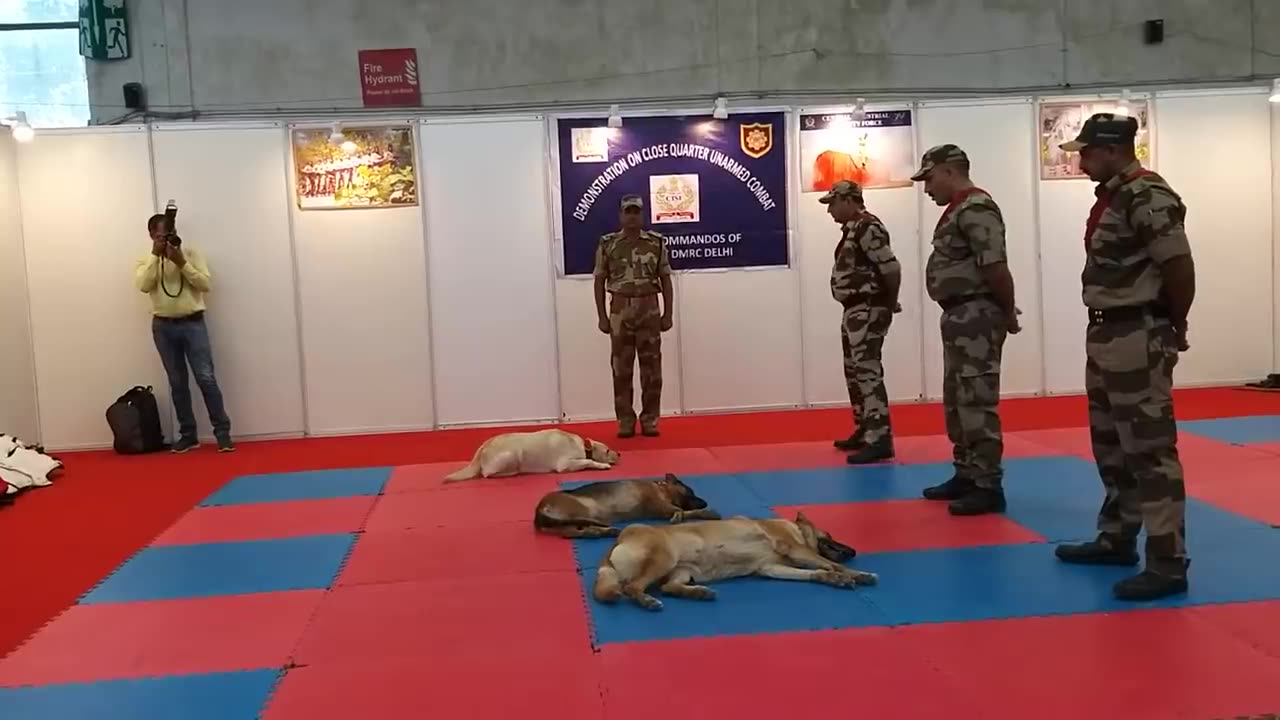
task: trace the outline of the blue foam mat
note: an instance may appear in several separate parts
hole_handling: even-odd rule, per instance
[[[231,480],[200,503],[201,507],[316,499],[378,495],[382,492],[393,471],[391,467],[373,467],[242,476]]]
[[[1190,433],[1232,444],[1243,445],[1270,442],[1280,442],[1280,416],[1268,415],[1187,421],[1179,421],[1178,425],[1180,429]]]
[[[173,599],[294,590],[329,588],[355,540],[355,534],[344,533],[269,540],[153,547],[145,549],[124,564],[96,588],[80,600],[81,604]]]
[[[1280,548],[1280,531],[1195,499],[1187,500],[1188,543],[1192,561],[1192,590],[1187,595],[1138,605],[1113,599],[1112,584],[1136,571],[1132,568],[1073,566],[1056,561],[1051,544],[1040,543],[861,554],[850,565],[881,574],[880,585],[848,592],[810,583],[752,578],[715,583],[719,599],[707,602],[668,598],[654,591],[666,607],[660,612],[646,611],[625,600],[612,607],[597,603],[590,594],[598,563],[614,540],[574,540],[595,637],[598,644],[719,635],[972,620],[1124,610],[1138,607],[1183,606],[1280,598],[1280,575],[1267,570]],[[729,506],[757,507],[752,517],[774,517],[761,495],[777,504],[826,504],[918,498],[921,488],[950,476],[949,464],[826,469],[697,477],[695,490]],[[1094,465],[1082,459],[1053,457],[1010,460],[1006,465],[1007,516],[1053,542],[1091,539],[1096,533],[1096,516],[1104,493]],[[938,522],[965,522],[948,515],[940,502]],[[858,537],[845,539],[857,548]]]
[[[0,716],[7,720],[257,720],[280,674],[277,669],[248,671],[52,685],[34,687],[0,688]]]

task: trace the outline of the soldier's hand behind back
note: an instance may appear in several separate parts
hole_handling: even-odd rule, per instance
[[[1187,329],[1184,325],[1180,327],[1175,327],[1175,339],[1179,352],[1184,352],[1189,350],[1189,344],[1187,338]]]
[[[605,318],[600,318],[599,320],[598,327],[601,332],[605,334],[611,334],[611,325],[610,321],[607,317]]]

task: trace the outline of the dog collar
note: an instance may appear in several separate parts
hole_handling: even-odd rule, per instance
[[[579,439],[582,441],[583,445],[584,452],[587,457],[590,457],[591,454],[592,442],[587,436],[583,435],[579,435]]]

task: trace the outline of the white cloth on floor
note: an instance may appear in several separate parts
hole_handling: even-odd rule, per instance
[[[7,485],[6,494],[13,494],[22,489],[47,486],[53,484],[48,475],[62,466],[61,462],[39,451],[12,436],[0,435],[0,479]]]

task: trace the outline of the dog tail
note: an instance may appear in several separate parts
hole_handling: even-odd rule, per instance
[[[467,465],[448,475],[443,479],[446,483],[472,479],[481,476],[481,464],[480,460],[483,452],[489,441],[487,440],[478,447],[471,460]]]
[[[444,477],[444,482],[454,482],[471,479],[475,478],[479,476],[479,463],[473,459],[467,465]]]
[[[610,560],[610,556],[616,544],[606,554],[599,565],[593,589],[593,597],[599,602],[607,604],[617,602],[622,596],[621,585],[618,572],[613,566]]]

